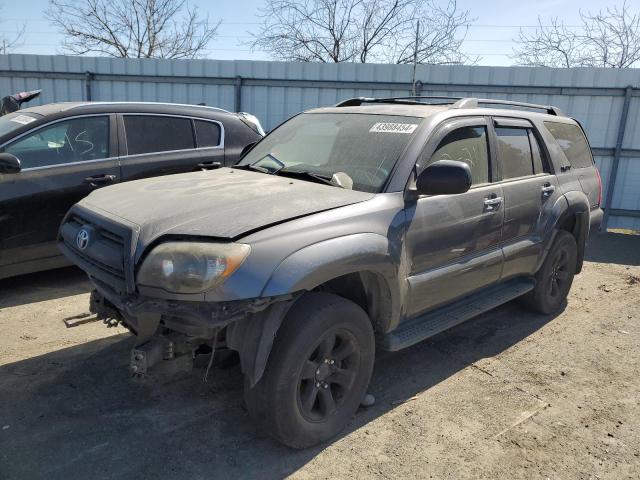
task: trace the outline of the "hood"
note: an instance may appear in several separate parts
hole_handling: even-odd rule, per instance
[[[151,178],[119,184],[95,191],[78,203],[83,207],[100,210],[138,225],[140,229],[140,240],[147,244],[159,236],[169,234],[202,236],[235,239],[249,232],[291,219],[372,199],[376,194],[348,190],[332,186],[256,172],[225,168],[213,170]]]

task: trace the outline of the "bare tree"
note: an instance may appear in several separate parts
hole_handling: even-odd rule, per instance
[[[572,29],[556,19],[551,19],[547,25],[543,25],[542,19],[538,19],[539,25],[533,33],[528,33],[521,29],[519,33],[519,38],[514,41],[519,45],[513,51],[517,64],[530,66],[566,67],[590,66],[594,67],[625,68],[637,66],[640,61],[640,11],[633,12],[625,1],[621,7],[608,8],[595,14],[580,12],[582,26]]]
[[[22,45],[24,43],[22,42],[26,26],[27,25],[23,24],[17,28],[15,35],[8,35],[6,34],[0,35],[0,53],[5,54],[10,53],[11,50]],[[0,4],[0,11],[5,7]]]
[[[265,51],[277,59],[300,61],[335,62],[374,62],[409,63],[414,59],[416,24],[420,19],[421,25],[417,51],[419,63],[463,63],[471,61],[460,49],[471,20],[468,11],[459,11],[455,0],[449,0],[445,8],[439,7],[431,0],[268,0],[261,12],[262,23],[258,32],[253,34],[252,49]]]
[[[210,24],[207,16],[202,17],[196,8],[191,8],[185,0],[50,0],[46,15],[60,30],[66,36],[62,47],[71,53],[80,55],[89,53],[126,58],[197,58],[203,55],[209,42],[215,37],[220,21]]]

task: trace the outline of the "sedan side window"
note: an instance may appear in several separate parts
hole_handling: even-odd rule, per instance
[[[109,158],[109,118],[105,116],[89,116],[62,121],[46,126],[24,136],[6,146],[3,151],[12,154],[19,158],[23,169],[72,163],[76,162]]]
[[[194,120],[195,125],[197,144],[199,148],[208,147],[215,147],[221,144],[221,131],[220,127],[217,123],[197,120]]]
[[[447,134],[440,143],[428,163],[432,163],[441,160],[450,160],[461,161],[467,163],[471,169],[473,185],[483,184],[489,182],[489,168],[487,136],[487,131],[485,126],[470,126],[459,128]]]
[[[187,118],[156,115],[125,115],[124,120],[128,153],[130,155],[169,151],[191,149],[195,148],[194,134],[191,120]]]

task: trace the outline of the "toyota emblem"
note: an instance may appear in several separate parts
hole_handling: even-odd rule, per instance
[[[89,243],[90,237],[89,232],[87,229],[83,228],[78,231],[76,238],[76,243],[77,247],[81,250],[85,250],[87,247]]]

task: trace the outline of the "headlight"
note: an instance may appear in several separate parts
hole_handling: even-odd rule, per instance
[[[137,275],[137,283],[146,286],[160,288],[171,293],[191,294],[204,292],[223,282],[227,278],[241,265],[251,250],[248,245],[235,243],[224,244],[219,243],[167,242],[161,244],[153,249],[144,261]]]

